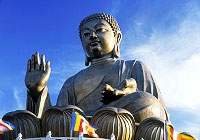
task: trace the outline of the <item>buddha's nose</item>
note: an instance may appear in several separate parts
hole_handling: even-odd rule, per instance
[[[90,34],[90,39],[98,38],[97,37],[95,33],[95,31],[91,31]]]

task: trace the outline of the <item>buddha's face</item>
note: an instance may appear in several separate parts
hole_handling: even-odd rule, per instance
[[[83,48],[85,52],[88,57],[97,58],[98,58],[102,57],[111,53],[114,47],[115,43],[115,39],[113,31],[111,27],[108,22],[102,19],[96,19],[83,24],[83,25],[81,29],[82,42]]]

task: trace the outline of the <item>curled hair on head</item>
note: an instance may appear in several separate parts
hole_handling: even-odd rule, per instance
[[[81,31],[81,29],[83,25],[84,24],[90,21],[97,19],[103,19],[107,21],[111,27],[114,33],[114,35],[115,37],[118,31],[119,31],[121,32],[117,22],[113,16],[103,13],[96,13],[91,15],[89,16],[88,16],[82,20],[79,26],[79,35],[81,40],[82,40]]]

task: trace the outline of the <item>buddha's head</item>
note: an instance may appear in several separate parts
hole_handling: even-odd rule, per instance
[[[89,61],[93,60],[91,59],[96,59],[104,57],[111,57],[116,58],[120,57],[120,54],[119,47],[122,37],[122,35],[119,27],[118,24],[114,18],[110,15],[103,13],[97,13],[92,15],[91,15],[82,20],[79,26],[79,33],[83,48],[85,52],[86,56],[86,65],[89,65]]]

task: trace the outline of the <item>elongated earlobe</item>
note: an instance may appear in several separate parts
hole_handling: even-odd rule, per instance
[[[89,66],[90,61],[91,61],[89,57],[86,56],[85,62],[85,66]]]
[[[119,58],[120,56],[119,46],[115,45],[113,50],[112,53],[112,57],[115,58]]]
[[[120,50],[119,46],[120,48],[120,44],[122,37],[122,36],[121,32],[118,31],[116,35],[116,42],[114,48],[112,52],[112,57],[115,58],[119,58],[120,56]]]

